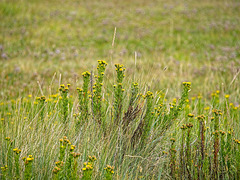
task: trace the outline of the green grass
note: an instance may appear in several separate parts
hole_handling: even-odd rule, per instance
[[[98,158],[93,173],[94,178],[105,176],[103,168],[108,164],[115,167],[114,179],[135,179],[142,176],[147,179],[160,177],[165,179],[174,178],[171,167],[171,153],[166,154],[162,151],[169,152],[170,145],[177,149],[176,175],[180,177],[182,164],[180,158],[182,143],[186,146],[187,131],[179,128],[188,123],[187,113],[193,113],[196,117],[202,114],[206,115],[205,124],[208,128],[205,133],[206,139],[206,151],[213,151],[214,126],[211,120],[213,109],[220,109],[223,113],[220,120],[220,130],[227,132],[233,127],[234,132],[230,140],[239,139],[239,122],[240,84],[239,80],[240,62],[240,18],[239,14],[240,10],[239,2],[233,0],[227,1],[208,0],[198,1],[175,1],[158,0],[154,1],[134,0],[91,1],[35,0],[1,0],[0,6],[0,118],[5,119],[1,123],[1,151],[0,167],[14,159],[10,146],[4,139],[11,136],[14,147],[22,149],[21,158],[30,154],[34,155],[33,168],[33,178],[40,179],[53,177],[52,170],[59,156],[59,139],[66,135],[81,155],[78,159],[78,176],[82,175],[83,162],[87,160],[87,155],[94,155]],[[192,82],[189,94],[190,104],[189,112],[182,110],[164,134],[158,134],[163,124],[151,128],[148,137],[145,150],[136,151],[119,143],[119,132],[109,127],[115,116],[113,107],[120,107],[122,102],[121,120],[127,110],[131,95],[131,82],[139,82],[139,92],[145,95],[148,90],[152,91],[154,96],[153,108],[158,107],[156,103],[158,97],[157,92],[164,93],[166,112],[170,111],[168,104],[176,97],[178,102],[182,92],[182,83],[186,81]],[[83,81],[81,74],[87,70],[95,75],[98,59],[106,60],[108,64],[104,76],[104,84],[101,94],[104,99],[103,112],[100,119],[105,122],[106,126],[99,128],[93,117],[90,99],[88,106],[89,119],[83,124],[78,124],[79,128],[75,128],[77,119],[74,114],[79,114],[82,108],[78,108],[78,92],[75,87],[82,87]],[[67,108],[61,107],[61,100],[57,99],[57,105],[50,101],[46,102],[43,115],[39,104],[34,106],[34,98],[44,96],[49,99],[52,94],[59,93],[58,89],[61,83],[71,83],[69,92],[72,97],[68,100],[67,128],[62,120],[62,111]],[[123,102],[115,101],[116,90],[112,89],[118,78],[114,67],[116,63],[124,64],[126,76],[123,81],[124,95]],[[199,144],[197,140],[200,124],[194,119],[191,137],[194,158],[198,154],[197,149]],[[220,104],[214,104],[211,94],[217,90],[220,91]],[[147,107],[146,102],[142,99],[139,105],[143,118]],[[240,165],[233,161],[233,173],[237,179]],[[134,132],[141,120],[140,115],[130,126]],[[154,138],[161,140],[154,149],[150,151]],[[190,99],[199,95],[203,97],[200,106],[197,100]],[[8,171],[9,175],[16,175],[15,168],[9,167]],[[211,178],[206,169],[208,161],[203,166],[206,178]],[[123,162],[121,160],[122,147],[127,149]],[[23,177],[24,165],[22,160],[20,164],[21,177]],[[226,104],[225,94],[230,94],[229,101],[232,105]],[[157,119],[146,118],[148,122],[157,123]],[[232,157],[238,159],[238,154],[231,151]],[[219,151],[219,161],[223,163],[221,156],[224,152]],[[112,46],[115,27],[116,31],[114,45]],[[209,112],[203,111],[206,106],[210,107]],[[176,138],[176,143],[170,142],[170,138]],[[225,173],[223,177],[228,178],[232,175]],[[45,123],[38,125],[42,118]],[[125,139],[131,138],[131,132]],[[225,135],[226,142],[230,135]],[[233,149],[237,144],[231,143]],[[194,170],[192,176],[197,176]],[[91,91],[90,84],[87,90]],[[183,131],[186,136],[182,138]],[[111,135],[106,136],[106,131]],[[224,145],[227,151],[228,145]],[[79,130],[79,134],[74,133]]]
[[[36,80],[49,84],[55,72],[57,72],[56,78],[59,79],[59,74],[62,74],[63,81],[75,82],[81,72],[92,69],[96,59],[105,59],[113,65],[119,62],[124,63],[128,68],[128,75],[135,73],[138,78],[145,80],[151,78],[150,84],[155,89],[169,88],[174,89],[179,88],[178,82],[188,80],[194,82],[196,94],[200,92],[206,94],[215,89],[220,89],[223,83],[227,88],[239,68],[239,4],[234,1],[203,1],[199,2],[169,1],[154,1],[147,3],[143,1],[120,1],[103,2],[93,1],[89,2],[79,1],[66,2],[58,1],[1,1],[1,31],[0,43],[3,47],[3,51],[9,58],[7,62],[2,58],[1,63],[1,86],[8,89],[12,87],[3,80],[7,78],[9,82],[14,80],[13,87],[23,87],[30,92],[37,87]],[[239,95],[237,81],[228,90]],[[112,42],[115,26],[117,29],[114,47],[112,47]],[[19,75],[23,80],[21,84],[17,83],[15,74]],[[134,52],[139,53],[136,62],[138,68],[135,68]],[[24,94],[16,92],[11,92],[16,96]],[[6,91],[1,96],[9,97]]]

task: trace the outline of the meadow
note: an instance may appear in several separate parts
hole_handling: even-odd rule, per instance
[[[157,0],[153,1],[135,0],[112,1],[58,0],[0,0],[0,7],[0,132],[0,179],[171,179],[240,179],[240,78],[240,2],[232,0],[175,1]]]

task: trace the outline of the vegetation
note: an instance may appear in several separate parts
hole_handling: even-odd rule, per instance
[[[239,15],[240,7],[238,1],[213,1],[205,0],[200,2],[172,1],[159,0],[146,2],[142,0],[125,1],[53,1],[1,0],[0,5],[0,54],[0,167],[0,179],[161,179],[240,179],[240,85],[239,80],[240,64],[239,43],[240,23]]]

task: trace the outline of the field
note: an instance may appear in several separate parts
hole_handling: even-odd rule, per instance
[[[133,0],[129,1],[81,0],[0,0],[0,145],[0,179],[206,179],[240,179],[240,173],[240,35],[240,2],[233,0],[176,1],[172,0]]]

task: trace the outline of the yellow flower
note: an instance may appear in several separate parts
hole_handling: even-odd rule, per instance
[[[206,111],[207,111],[211,108],[208,106],[203,109]]]
[[[230,95],[228,94],[224,96],[226,97],[224,98],[228,99]]]
[[[188,117],[194,117],[194,115],[190,113],[189,112]]]
[[[86,165],[86,168],[89,169],[91,168],[91,165]]]
[[[27,158],[26,160],[29,162],[30,162],[34,159],[32,158]]]

